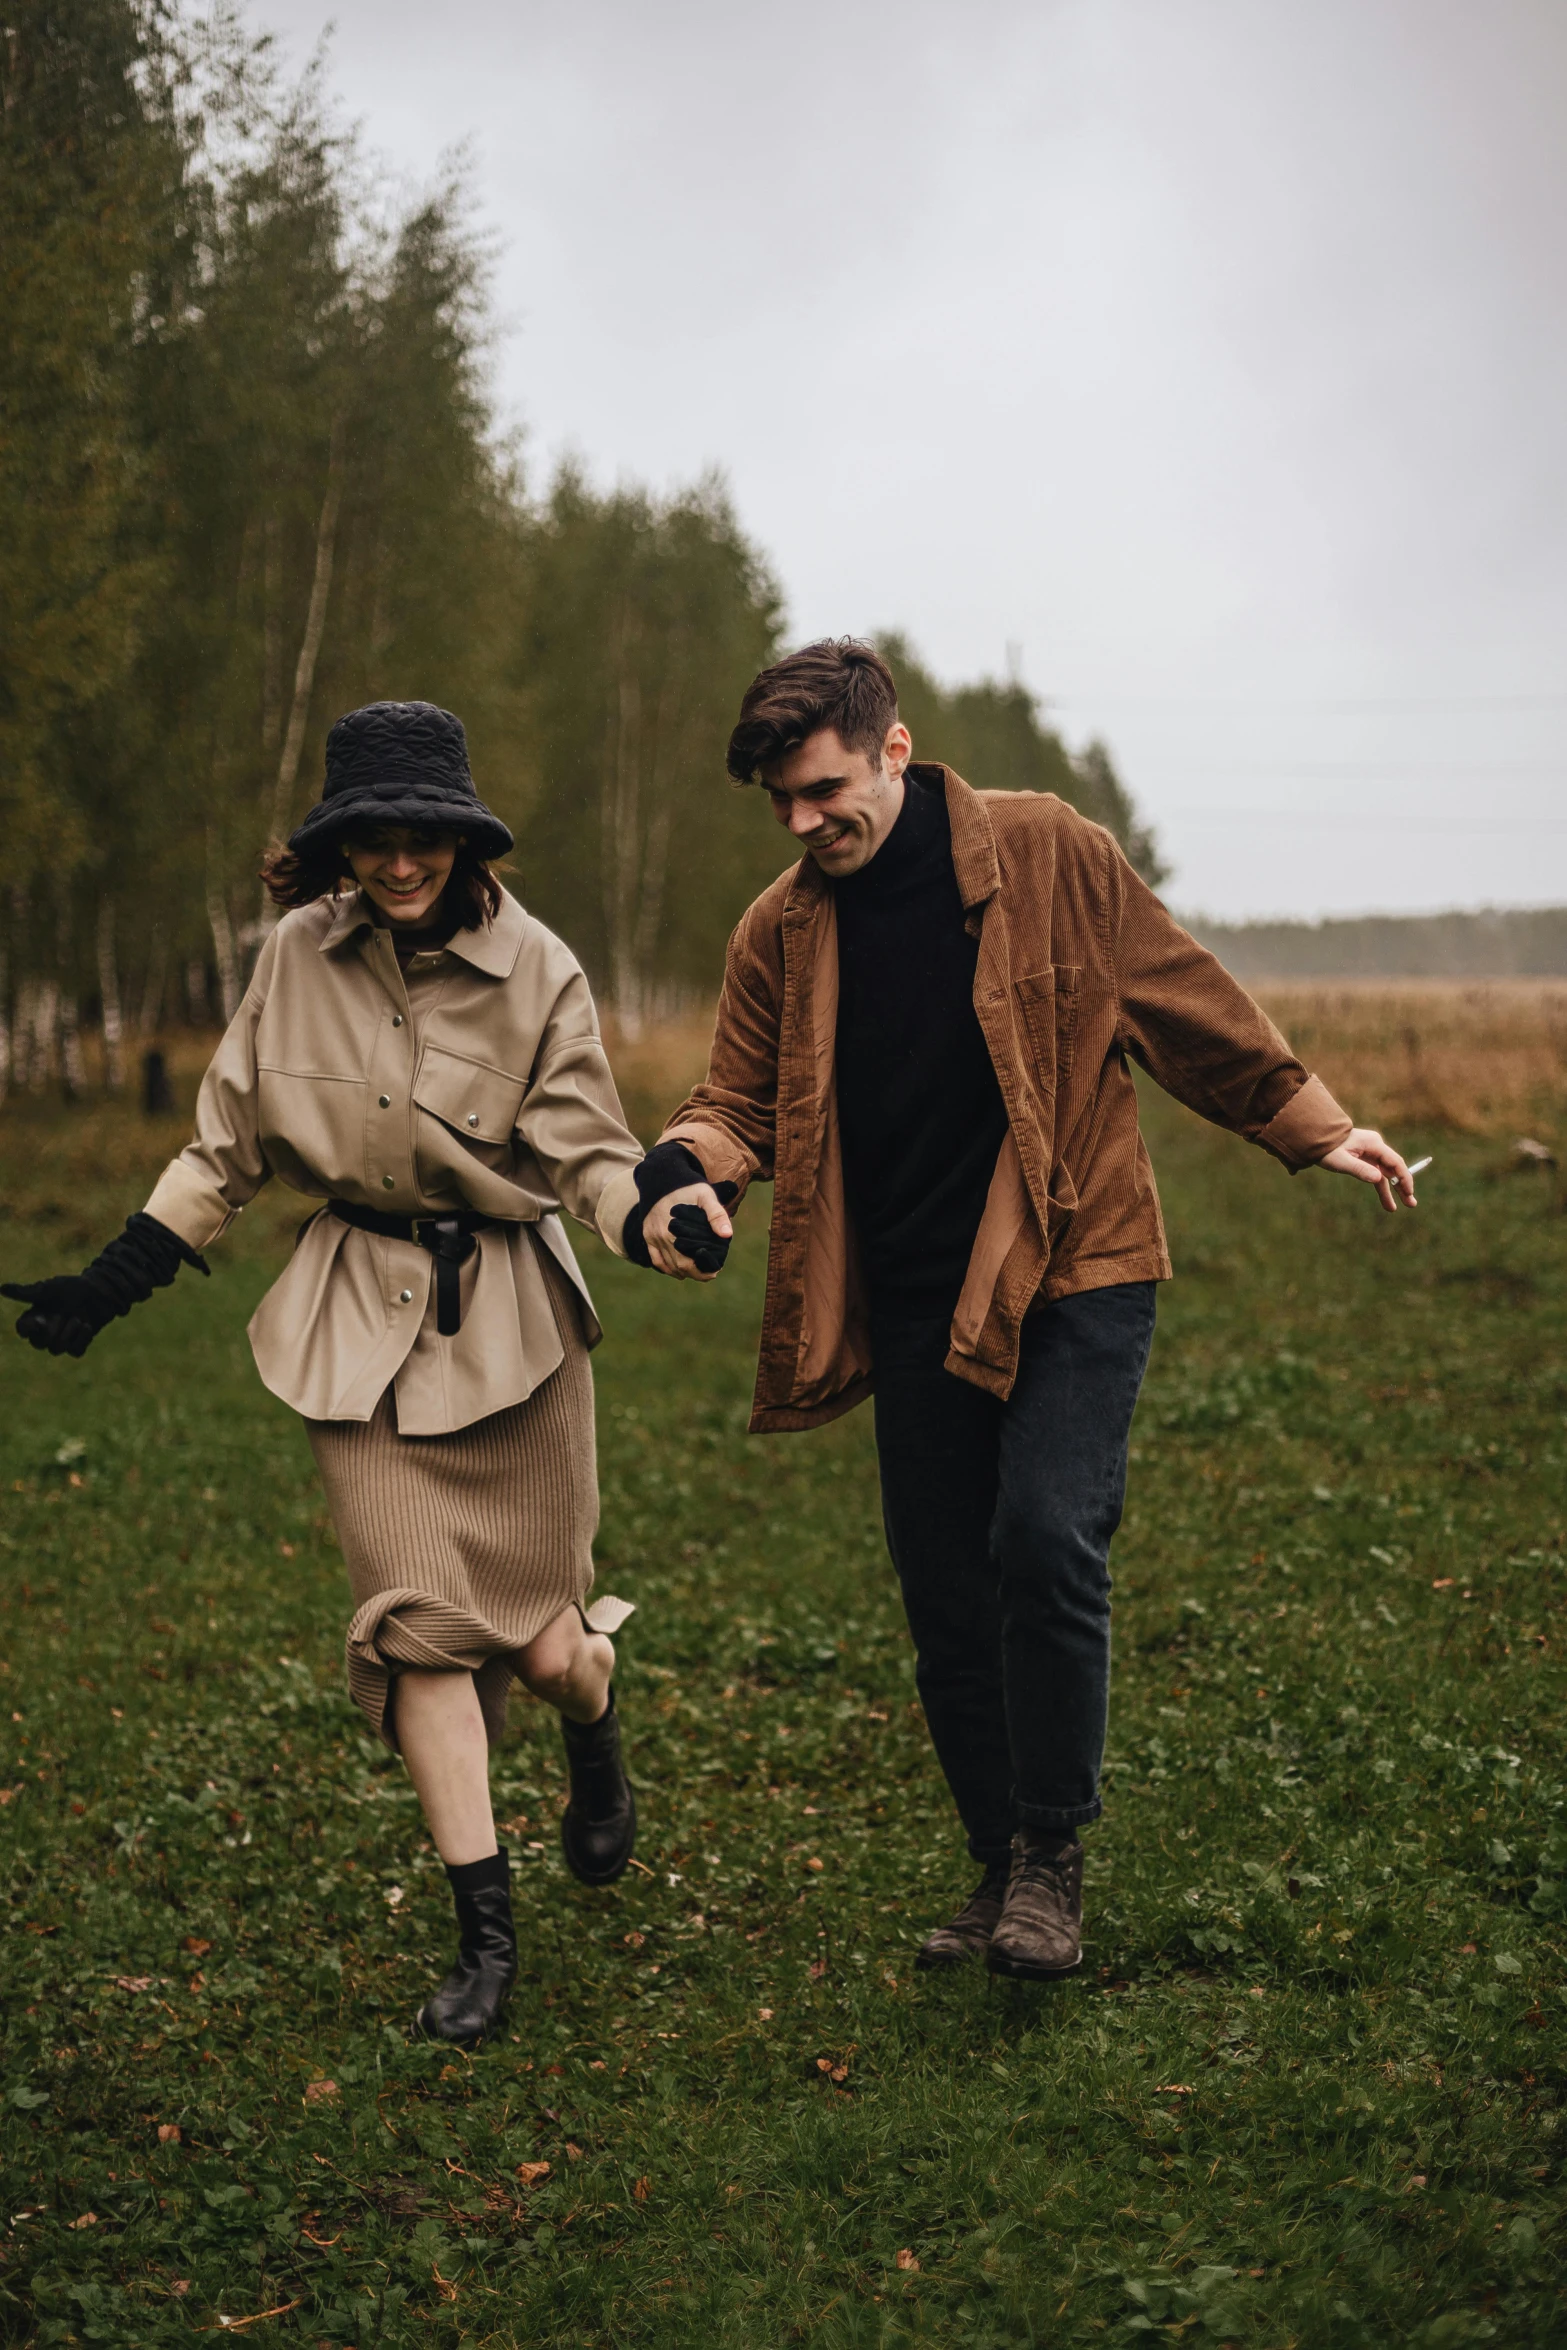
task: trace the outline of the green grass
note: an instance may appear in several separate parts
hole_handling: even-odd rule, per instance
[[[910,1660],[879,1530],[868,1413],[806,1438],[745,1437],[765,1200],[722,1284],[698,1293],[589,1257],[609,1336],[597,1359],[604,1503],[600,1582],[637,1601],[619,1673],[648,1869],[597,1895],[567,1877],[555,1843],[562,1774],[554,1717],[520,1702],[494,1772],[515,1855],[523,1966],[506,2040],[470,2060],[412,2042],[409,2018],[449,1956],[448,1900],[399,1768],[366,1737],[342,1690],[343,1579],[300,1428],[256,1382],[242,1329],[286,1242],[290,1202],[257,1205],[214,1262],[107,1333],[80,1367],[2,1343],[5,2075],[0,2327],[7,2342],[165,2344],[285,2304],[256,2339],[334,2345],[872,2346],[1185,2342],[1319,2350],[1564,2340],[1561,2212],[1567,1763],[1562,1744],[1565,1219],[1545,1177],[1503,1175],[1500,1148],[1441,1136],[1418,1215],[1385,1220],[1347,1183],[1298,1181],[1156,1100],[1148,1111],[1181,1278],[1165,1293],[1118,1556],[1117,1658],[1105,1818],[1089,1835],[1086,1968],[1055,1988],[916,1977],[912,1949],[973,1880],[913,1700]],[[72,1264],[135,1203],[168,1140],[115,1117],[9,1115],[2,1253],[13,1275]]]

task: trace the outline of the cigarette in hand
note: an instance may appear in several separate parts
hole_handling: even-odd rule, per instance
[[[1423,1172],[1433,1163],[1432,1155],[1428,1155],[1408,1166],[1407,1174],[1412,1178]]]

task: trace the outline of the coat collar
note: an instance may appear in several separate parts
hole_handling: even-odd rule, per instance
[[[964,908],[970,909],[994,896],[1000,887],[999,863],[991,820],[980,796],[949,767],[933,763],[911,763],[910,769],[927,787],[944,789],[950,823],[953,866]],[[813,859],[807,854],[796,869],[785,901],[785,911],[807,916],[826,895],[830,886]]]
[[[507,978],[515,967],[528,917],[517,900],[503,889],[500,909],[492,923],[476,931],[459,929],[447,943],[447,950],[487,976]],[[357,889],[341,900],[319,947],[322,953],[335,949],[374,926],[373,912],[363,892]]]

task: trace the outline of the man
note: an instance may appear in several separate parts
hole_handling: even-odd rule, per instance
[[[1109,1546],[1122,1509],[1129,1428],[1153,1333],[1155,1284],[1171,1272],[1128,1061],[1198,1112],[1267,1149],[1292,1172],[1319,1164],[1415,1202],[1405,1162],[1375,1131],[1359,1130],[1222,966],[1174,922],[1106,833],[1051,794],[977,793],[944,766],[914,765],[890,670],[872,649],[848,640],[813,644],[760,674],[744,697],[727,762],[737,782],[759,781],[804,856],[749,908],[731,939],[709,1070],[642,1165],[627,1246],[677,1278],[710,1278],[732,1228],[726,1211],[757,1178],[776,1184],[753,1431],[806,1429],[873,1395],[884,1521],[917,1653],[917,1682],[933,1741],[983,1879],[967,1905],[923,1943],[919,1964],[946,1967],[983,1952],[993,1972],[1048,1979],[1080,1963],[1082,1827],[1097,1817],[1109,1671]]]

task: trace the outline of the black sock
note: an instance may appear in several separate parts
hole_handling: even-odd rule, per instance
[[[1038,1847],[1042,1847],[1050,1859],[1059,1859],[1080,1841],[1077,1828],[1035,1827],[1029,1829],[1028,1833]]]
[[[509,1857],[507,1848],[499,1846],[493,1855],[465,1864],[445,1864],[448,1878],[454,1893],[458,1894],[478,1891],[509,1884]]]

